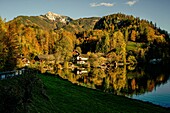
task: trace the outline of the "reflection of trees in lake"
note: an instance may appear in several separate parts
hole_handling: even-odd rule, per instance
[[[129,96],[134,94],[139,95],[137,94],[142,94],[146,92],[150,92],[154,90],[154,88],[155,88],[160,85],[166,83],[169,78],[169,76],[167,72],[166,68],[163,68],[159,66],[152,65],[152,66],[145,67],[144,69],[139,68],[132,72],[127,73],[128,84],[127,85],[125,90],[124,88],[124,92],[126,92],[126,95],[130,95]]]
[[[124,88],[125,88],[126,84],[126,67],[122,68],[118,68],[112,71],[108,71],[108,75],[110,78],[110,88],[109,88],[111,92],[115,93],[113,94],[118,94],[119,95],[121,90]],[[105,89],[106,91],[108,90],[106,89]]]
[[[137,68],[136,70],[128,72],[126,66],[124,67],[111,70],[106,70],[98,68],[94,68],[89,70],[88,73],[83,74],[79,74],[73,73],[75,71],[65,70],[60,70],[57,72],[63,79],[67,79],[73,83],[76,84],[90,88],[103,90],[105,92],[109,92],[118,95],[130,95],[128,96],[135,94],[143,94],[143,93],[152,91],[155,87],[166,82],[169,78],[168,74],[167,74],[163,72],[167,72],[164,70],[156,69],[156,67],[142,68]]]

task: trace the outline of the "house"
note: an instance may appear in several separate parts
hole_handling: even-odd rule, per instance
[[[80,53],[76,50],[74,50],[72,54],[73,54],[74,57],[76,57],[80,55]]]
[[[43,54],[44,55],[39,55],[35,56],[34,60],[37,61],[41,62],[44,61],[54,61],[55,60],[55,56],[52,54],[47,55]]]
[[[88,60],[88,59],[87,55],[82,54],[82,55],[77,56],[76,59],[76,63],[79,64],[86,64]]]
[[[52,54],[47,55],[43,54],[43,55],[34,56],[36,57],[34,58],[35,62],[37,62],[40,66],[41,67],[40,71],[43,73],[49,71],[53,71],[54,69],[55,60],[55,56]]]
[[[88,60],[88,56],[85,54],[81,54],[76,50],[74,50],[73,53],[73,63],[80,64],[86,64]]]
[[[30,61],[26,56],[22,55],[18,55],[17,58],[17,63],[22,67],[27,66],[31,65],[30,64]],[[22,65],[23,66],[21,66],[21,65]]]
[[[30,62],[30,60],[26,58],[22,58],[22,62],[25,66],[29,66]]]

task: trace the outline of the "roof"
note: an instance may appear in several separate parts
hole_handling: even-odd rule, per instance
[[[86,54],[80,54],[79,56],[82,57],[87,58],[90,57]]]
[[[39,60],[55,60],[55,56],[52,54],[46,55],[42,54],[44,55],[39,55],[37,56]]]

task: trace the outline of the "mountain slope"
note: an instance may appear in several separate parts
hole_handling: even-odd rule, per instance
[[[19,16],[15,18],[13,18],[15,19],[9,22],[9,23],[13,21],[18,21],[18,22],[23,24],[26,25],[35,25],[43,29],[47,30],[51,30],[56,28],[56,23],[62,23],[64,25],[68,22],[72,21],[73,19],[67,16],[64,16],[50,12],[47,13],[43,15],[37,16]]]
[[[127,15],[119,13],[118,14],[114,14],[105,16],[100,19],[95,25],[94,28],[94,30],[98,29],[101,30],[105,30],[109,32],[114,32],[120,30],[121,30],[121,32],[125,34],[125,32],[127,32],[126,36],[127,40],[141,42],[151,42],[155,40],[157,40],[159,42],[164,41],[169,39],[168,31],[167,33],[165,30],[161,30],[160,28],[157,28],[156,24],[153,24],[152,21],[145,20],[138,18],[140,17],[135,17],[131,15]]]
[[[17,21],[22,24],[31,26],[32,25],[33,25],[45,30],[55,30],[53,29],[58,30],[62,29],[72,32],[79,32],[88,30],[92,30],[96,22],[100,19],[99,17],[83,18],[82,18],[75,20],[67,16],[65,16],[57,14],[50,12],[47,13],[43,15],[37,16],[19,16],[15,18],[11,21],[7,23],[10,23],[14,21]]]
[[[47,19],[43,18],[40,16],[19,16],[17,17],[13,20],[7,23],[12,23],[14,21],[18,21],[20,24],[29,25],[29,26],[34,25],[42,29],[48,30],[53,29],[55,28],[54,23]]]
[[[75,20],[71,21],[71,22],[64,26],[63,25],[63,29],[73,32],[80,32],[84,31],[91,30],[93,29],[95,24],[97,23],[95,22],[99,22],[97,21],[101,18],[99,17],[92,17],[88,18],[82,18]]]
[[[139,61],[145,60],[146,62],[152,59],[156,58],[169,59],[169,36],[167,32],[158,28],[151,22],[134,17],[130,15],[120,14],[121,13],[105,16],[101,18],[97,17],[86,18],[82,18],[75,20],[73,20],[67,16],[63,16],[49,12],[49,13],[39,16],[20,16],[11,21],[6,24],[7,30],[6,32],[7,36],[2,38],[11,41],[4,41],[5,46],[1,49],[7,49],[4,47],[8,46],[9,51],[12,48],[11,43],[14,44],[14,37],[15,39],[15,45],[20,47],[14,51],[18,51],[18,54],[24,54],[27,58],[33,59],[35,55],[44,54],[52,54],[59,53],[66,55],[65,57],[70,58],[74,49],[79,48],[80,51],[85,54],[89,52],[97,53],[98,52],[107,54],[108,53],[112,55],[106,55],[112,60],[119,61],[125,59],[125,55],[134,57]],[[7,44],[6,42],[11,42]],[[7,50],[7,55],[9,54]]]

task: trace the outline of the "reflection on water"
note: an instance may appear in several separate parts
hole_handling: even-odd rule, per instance
[[[100,89],[100,90],[118,95],[123,95],[131,98],[138,99],[151,102],[157,104],[167,107],[170,107],[170,72],[167,71],[166,68],[160,68],[160,66],[153,65],[143,68],[139,67],[132,71],[129,71],[129,67],[125,66],[121,68],[111,69],[91,68],[93,69],[87,68],[78,69],[70,70],[59,70],[57,71],[58,75],[64,79],[67,79],[73,83],[76,84],[90,88],[95,89]]]

